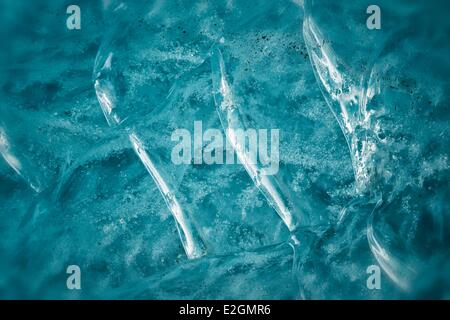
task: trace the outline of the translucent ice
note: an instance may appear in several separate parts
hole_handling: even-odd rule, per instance
[[[410,291],[414,283],[428,271],[427,265],[445,253],[448,218],[444,212],[449,204],[445,201],[436,207],[431,208],[423,204],[433,198],[444,198],[448,196],[448,189],[439,187],[435,183],[447,176],[448,164],[444,165],[435,171],[428,188],[424,188],[423,181],[414,181],[425,151],[432,144],[436,145],[431,159],[447,159],[448,138],[438,138],[446,129],[446,121],[436,121],[432,113],[441,113],[445,108],[442,102],[434,104],[431,92],[425,88],[430,80],[424,75],[438,65],[443,66],[442,46],[448,49],[446,31],[433,30],[432,38],[426,30],[431,30],[431,22],[422,17],[418,19],[422,26],[422,31],[411,33],[409,28],[419,12],[430,13],[436,10],[422,1],[407,10],[395,12],[395,8],[387,5],[388,16],[393,13],[402,18],[394,25],[388,22],[389,32],[376,36],[367,35],[368,29],[346,31],[326,20],[326,14],[321,8],[332,5],[329,1],[305,1],[303,27],[304,37],[319,85],[347,140],[352,158],[357,189],[362,195],[368,195],[366,201],[376,203],[368,221],[367,236],[372,253],[388,276],[403,290]],[[442,85],[441,90],[449,84],[439,72],[433,74],[433,79]],[[351,56],[343,46],[350,41],[359,42]],[[368,6],[365,1],[357,1],[349,11],[361,9]],[[432,223],[425,228],[436,237],[423,234],[426,221]],[[424,243],[428,243],[434,250],[423,252]],[[428,57],[423,57],[422,48],[428,48]],[[443,25],[443,17],[437,13],[437,21]],[[346,34],[346,39],[339,38],[336,33]],[[418,202],[411,207],[413,197]],[[407,235],[401,233],[403,228],[407,229]],[[353,67],[361,63],[361,69]],[[336,52],[333,47],[339,48],[340,52]]]
[[[66,2],[58,0],[31,4],[25,1],[4,2],[0,15],[2,47],[0,54],[0,246],[0,298],[199,298],[335,299],[350,298],[448,298],[450,294],[449,165],[449,36],[448,5],[446,1],[376,1],[381,10],[381,29],[369,30],[366,25],[368,1],[303,0],[261,1],[77,1],[82,13],[81,30],[67,30],[65,23]],[[245,155],[233,164],[175,163],[170,159],[177,142],[171,138],[177,128],[193,134],[201,121],[201,132],[211,129],[227,138],[227,129],[279,130],[279,169],[276,175],[263,176],[264,163],[246,162]],[[66,290],[67,266],[75,264],[81,268],[83,290]],[[370,289],[368,269],[381,268],[381,289]],[[190,144],[193,155],[206,151],[211,145],[201,139]],[[233,151],[242,151],[243,145],[234,144]]]

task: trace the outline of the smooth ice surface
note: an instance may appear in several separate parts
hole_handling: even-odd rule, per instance
[[[82,30],[66,29],[66,1],[50,1],[34,4],[24,1],[4,1],[0,8],[0,35],[4,49],[0,54],[0,234],[0,298],[41,298],[232,299],[450,298],[449,135],[450,26],[446,1],[376,1],[381,9],[382,30],[369,30],[366,25],[368,1],[291,0],[273,1],[86,1],[80,1]],[[173,164],[170,155],[176,143],[170,138],[176,129],[196,130],[195,121],[202,121],[202,130],[215,129],[229,142],[240,164]],[[279,170],[276,175],[264,175],[264,166],[247,159],[233,133],[242,128],[279,129]],[[82,291],[66,289],[66,266],[76,264],[82,269]],[[369,290],[367,268],[373,264],[381,267],[381,290]],[[209,145],[193,141],[192,152],[201,152]]]

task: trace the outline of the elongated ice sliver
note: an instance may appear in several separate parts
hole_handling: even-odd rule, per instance
[[[186,215],[174,194],[150,158],[143,145],[143,144],[135,133],[129,134],[129,139],[132,144],[133,148],[143,164],[152,177],[165,201],[166,204],[175,219],[177,228],[187,257],[191,259],[200,257],[205,254],[204,247],[200,238],[198,237],[192,224]]]
[[[303,33],[304,39],[315,75],[324,97],[340,126],[349,147],[351,155],[357,190],[363,192],[368,192],[373,185],[374,171],[372,157],[376,150],[377,145],[370,130],[371,113],[366,110],[366,105],[373,95],[375,88],[370,86],[370,82],[365,81],[372,73],[364,74],[359,82],[351,78],[338,62],[337,56],[322,34],[314,20],[306,11],[303,23]]]
[[[6,162],[19,176],[23,178],[26,182],[35,192],[39,193],[43,191],[46,186],[46,182],[41,175],[38,170],[39,166],[23,154],[19,152],[15,146],[12,142],[5,129],[5,127],[0,124],[0,153],[3,158]]]
[[[417,273],[415,269],[409,264],[390,252],[378,239],[374,230],[374,216],[378,213],[377,209],[381,204],[381,199],[371,214],[368,220],[367,229],[367,236],[370,249],[377,261],[392,281],[396,283],[402,290],[406,291],[410,290],[412,281],[415,277]]]
[[[353,123],[350,117],[355,110],[349,110],[350,102],[357,103],[356,98],[358,95],[356,91],[358,89],[351,85],[339,69],[335,54],[330,46],[326,42],[315,22],[311,17],[305,16],[303,24],[303,32],[304,38],[316,76],[318,79],[325,97],[328,101],[333,112],[345,134],[352,133],[354,129]],[[347,86],[349,93],[345,92],[344,86]]]
[[[246,130],[240,114],[239,109],[235,102],[231,88],[228,82],[223,58],[220,49],[216,47],[213,51],[211,58],[212,78],[214,93],[214,99],[217,111],[222,125],[226,133],[227,138],[235,151],[239,160],[242,164],[252,180],[278,214],[290,231],[294,230],[297,226],[297,222],[289,207],[288,197],[283,190],[277,176],[265,174],[263,168],[252,159],[251,160],[245,150],[245,146],[241,144],[238,138],[238,133]]]
[[[186,256],[190,259],[198,258],[206,254],[205,246],[195,227],[188,216],[180,203],[179,197],[176,196],[177,189],[173,178],[166,168],[167,164],[156,154],[152,154],[150,149],[146,147],[139,136],[139,132],[127,132],[130,141],[135,152],[151,176],[164,200],[176,223],[177,228]],[[117,99],[114,84],[108,77],[108,73],[111,69],[112,53],[109,53],[104,60],[100,62],[100,56],[98,56],[96,63],[96,70],[93,72],[96,78],[94,82],[97,98],[109,125],[118,127],[126,118],[121,117],[117,111]]]

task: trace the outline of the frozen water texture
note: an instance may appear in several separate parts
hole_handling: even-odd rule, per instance
[[[261,298],[286,299],[450,297],[448,149],[450,25],[445,14],[449,9],[445,1],[377,1],[382,11],[382,30],[368,30],[366,24],[368,1],[208,1],[78,1],[82,11],[82,30],[70,31],[65,27],[66,3],[59,1],[29,5],[26,1],[2,2],[0,35],[5,45],[1,57],[0,134],[0,195],[1,199],[0,298],[134,298],[138,299],[195,298]],[[194,121],[202,121],[203,130],[216,128],[228,139],[241,163],[233,164],[175,164],[170,159],[175,142],[170,138],[175,129],[194,131]],[[264,165],[250,162],[234,136],[236,129],[280,129],[279,172],[272,176],[264,175]],[[72,264],[81,266],[83,291],[66,290],[66,267]],[[382,269],[380,290],[368,290],[366,267],[376,264]],[[192,141],[193,154],[209,147],[205,142]]]

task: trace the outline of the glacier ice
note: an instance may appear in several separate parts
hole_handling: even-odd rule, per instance
[[[0,298],[66,298],[207,299],[240,298],[268,299],[415,298],[449,298],[449,174],[448,157],[449,29],[445,1],[426,2],[380,1],[382,29],[368,30],[365,21],[369,1],[338,2],[331,0],[235,1],[80,1],[82,30],[66,30],[64,22],[65,2],[56,0],[31,7],[24,1],[5,3],[0,34],[5,44],[1,58],[0,131],[0,228],[3,238],[0,248]],[[204,129],[217,129],[225,134],[237,152],[240,164],[172,164],[173,131],[180,128],[193,132],[195,121],[201,121]],[[233,129],[280,129],[278,174],[265,176],[263,164],[249,162],[233,135]],[[67,265],[81,266],[83,291],[65,289]],[[371,290],[366,286],[368,266],[376,265],[382,269],[381,290]],[[207,148],[207,144],[193,145],[195,151]]]

